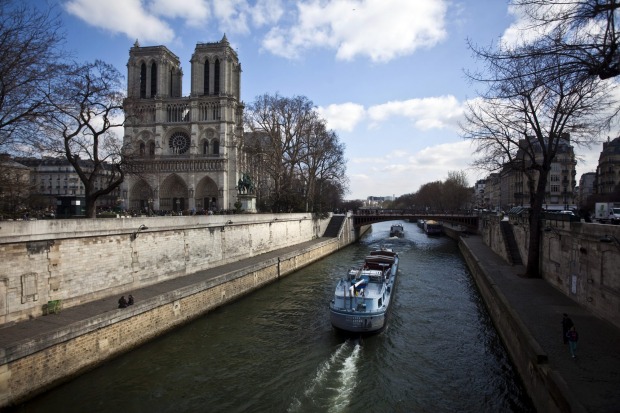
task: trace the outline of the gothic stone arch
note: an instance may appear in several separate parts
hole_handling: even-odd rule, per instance
[[[198,183],[196,187],[196,193],[195,197],[196,207],[199,210],[203,209],[206,210],[218,208],[219,193],[217,185],[209,176],[204,176]]]
[[[144,211],[148,210],[148,200],[153,198],[154,195],[153,190],[149,184],[143,179],[138,180],[140,181],[135,182],[130,191],[129,206],[130,209]]]
[[[160,208],[161,210],[178,212],[187,209],[189,204],[188,201],[188,187],[185,181],[177,174],[171,174],[163,180],[160,186],[159,196],[160,202]]]

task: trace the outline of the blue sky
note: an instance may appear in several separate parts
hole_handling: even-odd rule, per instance
[[[190,58],[197,43],[218,41],[225,35],[237,52],[242,66],[241,96],[246,105],[264,93],[290,97],[301,95],[308,97],[346,145],[347,173],[350,180],[350,190],[345,199],[364,199],[369,196],[398,196],[417,191],[424,183],[445,179],[449,171],[466,171],[470,185],[487,174],[470,168],[473,150],[469,142],[460,138],[458,123],[462,120],[465,101],[477,97],[476,88],[466,78],[463,70],[475,68],[477,64],[466,44],[467,39],[481,46],[514,36],[519,19],[503,0],[215,0],[32,0],[36,4],[52,4],[61,15],[66,33],[67,47],[80,62],[101,59],[116,66],[126,78],[129,49],[137,39],[141,46],[164,45],[179,57],[184,71],[184,97],[189,93]],[[583,160],[577,164],[577,176],[595,169],[601,147],[600,143],[590,150],[575,148]]]

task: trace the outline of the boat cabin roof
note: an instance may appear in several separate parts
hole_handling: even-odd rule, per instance
[[[397,256],[397,253],[390,249],[381,249],[379,250],[374,250],[369,253],[370,256],[382,255],[383,256],[393,256],[391,257]]]
[[[383,282],[383,272],[380,270],[371,269],[367,269],[361,270],[351,269],[349,272],[349,277],[353,285],[363,280],[362,285],[366,285],[370,282],[381,283]]]

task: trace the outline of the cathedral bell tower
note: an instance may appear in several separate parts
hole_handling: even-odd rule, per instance
[[[141,47],[137,41],[129,51],[128,72],[128,89],[124,107],[126,117],[124,143],[132,172],[127,177],[122,190],[124,208],[143,213],[173,214],[204,213],[208,210],[232,210],[237,195],[235,187],[239,174],[240,143],[243,132],[242,119],[243,105],[240,99],[240,84],[241,66],[225,35],[220,42],[198,43],[191,59],[191,85],[189,97],[182,97],[182,71],[179,58],[164,46]]]

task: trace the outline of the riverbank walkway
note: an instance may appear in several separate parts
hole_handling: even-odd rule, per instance
[[[118,308],[118,300],[122,294],[127,299],[129,294],[133,295],[136,304],[143,301],[223,275],[240,271],[246,268],[251,269],[260,263],[304,249],[313,245],[325,242],[328,238],[318,238],[313,240],[269,252],[174,279],[137,289],[130,290],[118,295],[104,298],[64,309],[57,313],[46,315],[29,320],[0,326],[0,355],[5,355],[5,349],[13,348],[39,338],[43,339],[58,330],[70,328],[71,324],[108,315],[107,313],[125,310]]]
[[[620,412],[620,330],[611,324],[596,317],[541,279],[526,279],[519,276],[525,272],[524,266],[511,266],[484,244],[480,236],[469,236],[461,239],[477,259],[485,272],[503,294],[532,336],[548,356],[548,363],[563,379],[575,402],[573,408],[580,405],[584,407],[573,411],[604,413]],[[109,312],[124,310],[117,308],[119,295],[64,309],[59,313],[0,327],[0,354],[4,354],[5,350],[33,340],[42,339],[60,329],[70,328],[72,324],[103,315]],[[215,277],[254,266],[259,263],[325,241],[325,237],[214,268],[147,287],[126,292],[125,296],[132,294],[137,302],[151,298]],[[561,322],[563,313],[569,313],[580,335],[576,360],[570,356],[567,345],[563,344]]]
[[[542,279],[530,279],[521,277],[526,268],[522,265],[511,266],[484,244],[480,236],[468,236],[461,239],[477,259],[482,269],[504,296],[533,338],[547,355],[549,367],[557,372],[565,382],[574,412],[609,413],[620,413],[620,330],[612,324],[595,316]],[[574,323],[579,335],[577,358],[573,359],[570,354],[568,345],[563,343],[562,334],[562,313],[567,313]]]

